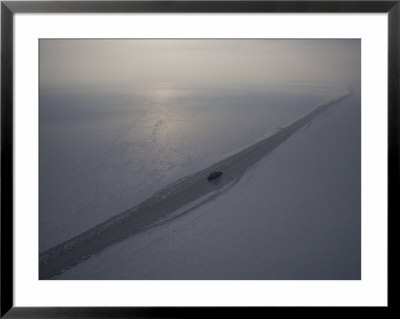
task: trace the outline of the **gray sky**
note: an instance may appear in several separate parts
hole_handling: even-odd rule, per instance
[[[310,82],[322,84],[336,84],[358,88],[360,81],[360,66],[361,40],[198,40],[170,40],[166,39],[152,40],[147,39],[119,40],[40,40],[40,88],[63,88],[78,87],[82,89],[91,87],[98,88],[108,87],[121,88],[155,85],[187,86],[208,85],[252,85],[302,83]]]

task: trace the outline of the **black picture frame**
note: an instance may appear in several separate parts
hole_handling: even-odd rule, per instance
[[[319,13],[367,13],[388,13],[388,130],[388,208],[388,228],[389,252],[392,248],[394,224],[392,220],[393,214],[398,213],[399,165],[399,140],[400,64],[400,1],[369,1],[362,0],[358,1],[1,1],[1,8],[1,292],[1,317],[12,318],[141,318],[188,318],[197,317],[237,315],[244,317],[259,315],[265,315],[278,310],[286,314],[302,315],[306,312],[314,314],[327,310],[327,307],[261,307],[219,308],[203,307],[199,308],[189,307],[115,307],[33,307],[29,308],[14,307],[13,298],[13,128],[13,22],[15,13],[90,13],[147,12],[175,13],[254,12],[285,13],[296,12]],[[393,309],[394,304],[391,281],[393,272],[390,265],[388,284],[388,307],[366,307],[328,308],[333,315],[338,311],[344,311],[354,315],[360,311],[378,315],[388,315]],[[389,253],[389,265],[392,259]]]

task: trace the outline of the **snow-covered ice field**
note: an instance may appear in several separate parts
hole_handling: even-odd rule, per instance
[[[92,93],[80,94],[53,92],[41,94],[40,103],[40,252],[48,249],[141,202],[165,186],[187,175],[200,170],[272,133],[282,126],[310,110],[318,104],[340,93],[338,88],[315,88],[310,95],[308,87],[295,86],[264,89],[221,90],[215,89],[193,89],[151,88],[128,94]]]
[[[298,132],[248,170],[239,182],[185,214],[170,220],[108,248],[97,255],[58,276],[53,279],[360,279],[361,275],[360,120],[360,96],[353,97],[333,106],[314,120],[311,126]]]

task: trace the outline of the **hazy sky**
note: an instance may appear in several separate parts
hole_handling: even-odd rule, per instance
[[[40,88],[63,88],[76,87],[85,88],[94,87],[122,88],[153,85],[192,86],[203,85],[252,85],[302,83],[336,84],[358,88],[360,81],[361,40],[199,40],[169,40],[165,39],[153,40],[111,40],[40,40]]]

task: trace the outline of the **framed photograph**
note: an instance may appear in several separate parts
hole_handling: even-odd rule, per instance
[[[332,307],[366,309],[374,306],[386,314],[393,304],[389,288],[389,212],[398,208],[395,192],[399,185],[399,29],[400,3],[396,1],[2,1],[1,6],[1,317],[189,317],[253,312],[322,310]]]

